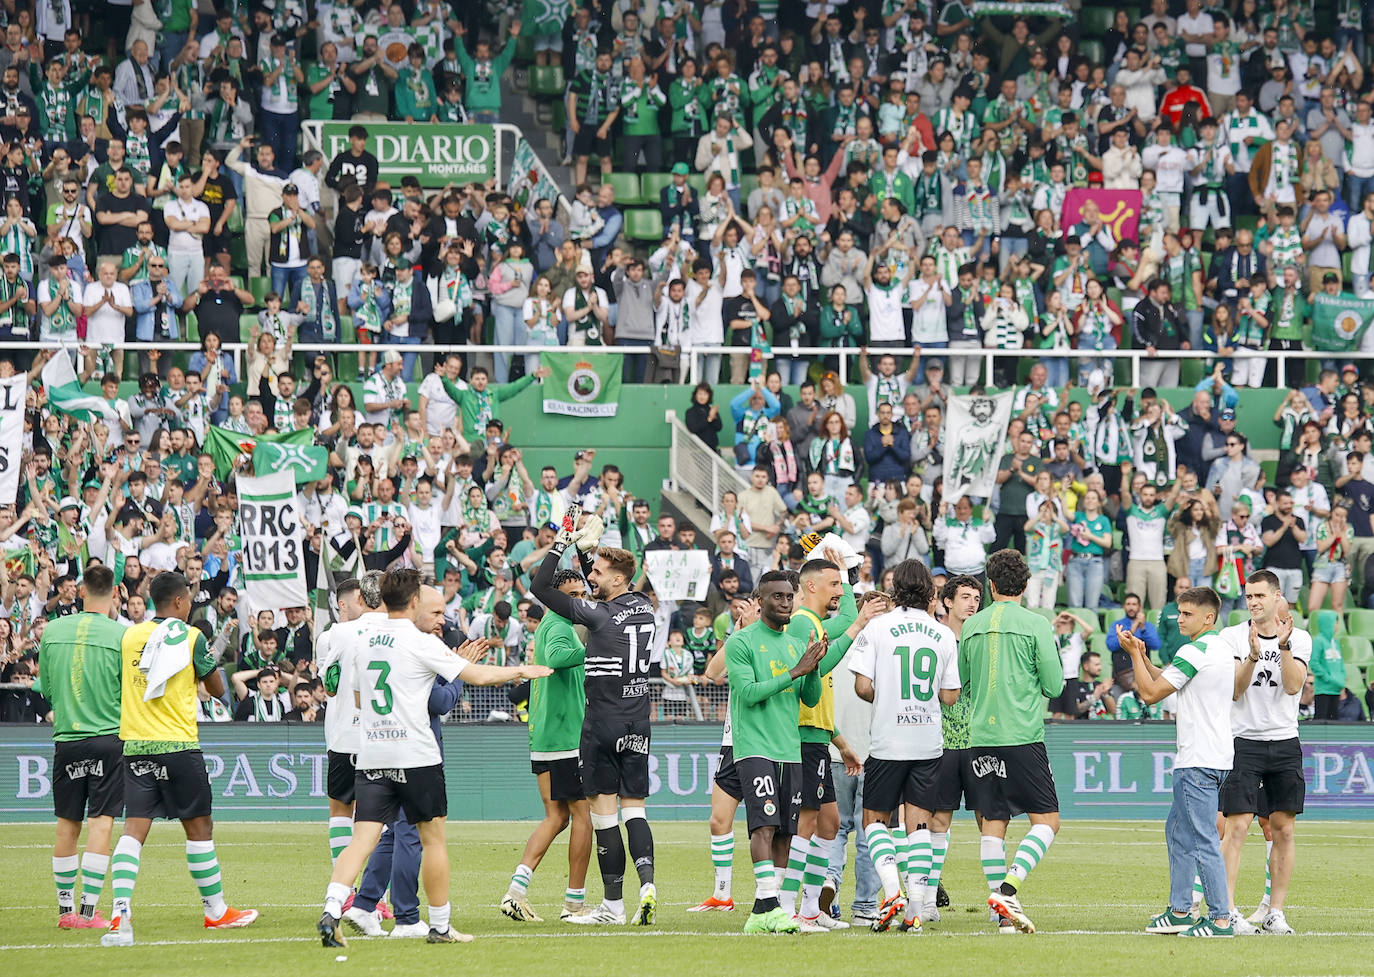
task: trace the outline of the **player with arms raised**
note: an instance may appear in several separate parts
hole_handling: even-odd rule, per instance
[[[860,634],[850,664],[858,697],[873,703],[869,757],[865,769],[862,820],[870,854],[884,887],[884,899],[872,928],[883,932],[904,907],[894,845],[887,825],[892,812],[900,806],[916,853],[906,875],[909,910],[901,926],[905,930],[919,932],[930,868],[931,832],[926,826],[935,808],[937,778],[943,750],[941,705],[953,705],[961,688],[954,634],[931,617],[927,610],[934,598],[934,585],[927,567],[914,560],[905,560],[893,570],[894,609],[874,619]]]
[[[388,571],[379,590],[388,614],[370,622],[363,635],[364,646],[353,651],[353,676],[360,712],[360,746],[357,756],[355,831],[351,842],[335,863],[317,930],[325,947],[345,946],[339,922],[353,882],[378,843],[383,827],[395,820],[400,810],[417,827],[423,851],[421,873],[429,907],[429,943],[469,942],[473,938],[450,928],[449,863],[445,839],[447,800],[442,755],[431,728],[428,705],[436,674],[451,682],[460,675],[472,685],[496,685],[548,676],[552,670],[542,666],[502,667],[474,664],[432,634],[446,610],[443,595],[433,587],[422,586],[420,572],[411,568]]]
[[[588,629],[585,672],[585,712],[578,751],[583,787],[590,799],[591,816],[604,892],[603,902],[591,912],[570,916],[567,921],[580,924],[624,925],[625,919],[623,892],[626,852],[617,817],[617,807],[625,825],[629,851],[641,880],[640,903],[633,920],[636,925],[652,925],[657,905],[654,877],[653,839],[643,804],[649,793],[650,701],[648,674],[656,627],[653,608],[647,596],[629,591],[637,567],[633,555],[620,548],[596,548],[603,530],[601,520],[593,514],[574,532],[576,509],[570,509],[547,557],[541,563],[531,583],[531,594],[553,613]],[[594,599],[570,597],[555,585],[556,570],[566,548],[575,543]]]
[[[585,648],[567,619],[548,609],[535,632],[534,662],[554,669],[551,676],[533,682],[529,698],[529,741],[532,772],[536,775],[545,817],[530,836],[499,911],[515,921],[542,921],[528,901],[528,889],[533,873],[558,835],[571,824],[569,843],[569,873],[562,919],[566,920],[585,911],[585,880],[590,857],[592,834],[588,803],[582,782],[578,759],[581,731],[585,712],[584,685]],[[577,571],[559,569],[554,576],[554,586],[572,599],[586,597],[584,581]]]
[[[1256,932],[1235,908],[1234,894],[1245,838],[1254,815],[1267,816],[1273,837],[1270,859],[1272,873],[1269,909],[1259,926],[1267,934],[1292,935],[1283,910],[1295,860],[1294,822],[1304,808],[1305,786],[1298,729],[1299,701],[1311,656],[1312,640],[1306,631],[1295,629],[1292,614],[1282,595],[1277,575],[1260,569],[1247,577],[1245,593],[1251,621],[1223,629],[1220,636],[1230,647],[1237,664],[1231,714],[1234,743],[1233,766],[1219,793],[1221,809],[1227,820],[1221,849],[1225,858],[1232,927],[1238,935]]]
[[[801,800],[801,741],[797,720],[800,704],[815,706],[821,699],[821,682],[816,670],[827,644],[822,639],[805,646],[787,631],[795,596],[791,580],[783,571],[768,571],[759,580],[760,620],[732,634],[723,647],[730,690],[730,709],[735,765],[743,790],[756,887],[755,903],[744,929],[745,933],[795,933],[800,929],[797,920],[779,905],[778,869],[785,868],[792,835],[796,832]]]
[[[965,788],[982,816],[981,859],[990,890],[989,906],[1021,932],[1034,933],[1034,925],[1022,910],[1017,893],[1021,884],[1045,855],[1059,829],[1057,794],[1044,743],[1043,697],[1055,698],[1063,691],[1063,672],[1050,625],[1042,616],[1022,608],[1020,602],[1030,576],[1026,560],[1019,552],[1008,549],[991,554],[985,567],[992,597],[991,605],[964,622],[959,643],[959,674],[971,691],[970,737],[965,762]],[[1025,812],[1032,825],[1007,869],[1004,837],[1010,818]]]
[[[243,928],[257,919],[257,910],[235,910],[226,904],[212,833],[212,791],[198,740],[198,680],[214,698],[224,693],[224,684],[202,632],[185,624],[191,609],[191,593],[184,575],[166,571],[153,578],[149,590],[156,618],[129,628],[123,635],[120,737],[124,741],[125,783],[125,827],[111,860],[111,884],[114,900],[110,930],[100,938],[102,946],[133,946],[132,896],[140,866],[141,852],[155,818],[180,819],[186,837],[186,864],[201,894],[206,929]]]

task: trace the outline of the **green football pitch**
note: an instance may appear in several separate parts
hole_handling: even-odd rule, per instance
[[[584,930],[556,922],[565,882],[566,846],[557,843],[533,880],[530,900],[549,922],[517,925],[496,911],[531,825],[520,823],[452,823],[448,828],[454,926],[477,937],[473,944],[433,946],[422,941],[351,938],[348,948],[325,950],[313,934],[329,869],[323,810],[319,823],[225,824],[215,831],[227,898],[234,907],[260,909],[261,919],[248,930],[205,934],[197,895],[188,875],[179,825],[158,823],[145,848],[134,900],[136,947],[101,949],[98,932],[57,930],[49,825],[5,826],[0,836],[0,952],[8,973],[115,973],[129,975],[415,975],[453,966],[475,974],[712,977],[725,974],[890,973],[915,965],[930,973],[1035,975],[1092,974],[1320,975],[1369,973],[1374,949],[1362,882],[1374,861],[1374,823],[1299,822],[1296,874],[1287,913],[1299,936],[1202,941],[1143,935],[1140,927],[1166,902],[1167,868],[1161,823],[1068,821],[1050,852],[1023,888],[1023,903],[1040,931],[1034,936],[999,936],[989,923],[973,822],[956,821],[944,877],[954,904],[921,935],[854,930],[814,936],[748,936],[741,933],[753,892],[742,826],[737,828],[734,896],[740,911],[691,915],[686,908],[709,894],[712,879],[705,824],[655,824],[659,914],[655,927]],[[1241,909],[1251,912],[1263,891],[1263,841],[1254,828],[1238,886]],[[593,857],[588,898],[601,895]],[[99,909],[109,915],[108,883]],[[1009,845],[1025,830],[1015,823]]]

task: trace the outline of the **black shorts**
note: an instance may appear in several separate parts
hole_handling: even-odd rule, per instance
[[[954,811],[959,809],[962,802],[966,802],[966,809],[972,809],[972,800],[971,793],[966,786],[964,765],[966,749],[946,749],[940,758],[936,773],[933,811]]]
[[[966,798],[986,820],[1005,821],[1023,813],[1045,814],[1058,812],[1059,808],[1054,780],[1043,742],[1023,745],[972,747],[963,752],[963,773]]]
[[[357,802],[354,817],[355,822],[393,823],[402,811],[410,823],[418,825],[447,815],[447,799],[443,765],[437,764],[424,767],[357,770],[355,784]]]
[[[125,769],[123,758],[123,744],[116,733],[55,743],[52,789],[55,817],[80,823],[87,817],[120,817],[124,811]]]
[[[720,752],[717,769],[714,778],[714,783],[728,795],[738,801],[743,800],[743,790],[738,769],[733,756],[733,746],[722,745]]]
[[[545,772],[549,774],[550,799],[554,801],[577,801],[584,800],[586,796],[581,777],[578,757],[564,757],[552,760],[531,760],[531,770],[537,777]]]
[[[642,799],[649,797],[649,773],[650,723],[646,720],[631,722],[583,723],[579,755],[580,772],[586,796],[617,795],[623,798]]]
[[[602,158],[606,158],[612,156],[612,142],[610,138],[598,138],[597,133],[597,126],[590,123],[581,123],[580,130],[574,135],[573,146],[573,155],[578,156],[586,156],[595,155]]]
[[[356,797],[355,782],[356,778],[355,755],[329,750],[327,754],[327,795],[329,799],[345,804],[353,804]]]
[[[836,796],[830,763],[829,748],[827,744],[801,742],[802,768],[802,808],[808,810],[819,810],[822,805],[836,802]]]
[[[936,785],[941,758],[900,760],[869,757],[865,764],[862,800],[864,809],[881,812],[892,812],[905,803],[929,811],[936,810]]]
[[[770,826],[776,828],[779,835],[791,836],[796,834],[802,799],[802,772],[800,763],[784,763],[757,757],[746,757],[736,761],[735,766],[744,789],[747,829],[751,834],[757,829]]]
[[[187,820],[210,816],[212,812],[212,798],[210,784],[200,749],[160,754],[125,756],[125,818],[138,818]]]
[[[1234,760],[1232,769],[1220,789],[1219,804],[1222,814],[1254,814],[1265,817],[1276,811],[1303,813],[1306,787],[1300,741],[1297,737],[1279,741],[1261,741],[1235,737],[1234,742]]]
[[[212,233],[208,233],[202,236],[202,245],[204,254],[208,255],[229,254],[230,248],[231,234],[227,233],[217,235]]]

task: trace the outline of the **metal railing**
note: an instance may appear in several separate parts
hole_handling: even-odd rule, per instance
[[[669,459],[669,478],[674,487],[685,491],[710,513],[715,512],[724,491],[732,490],[738,493],[749,487],[745,479],[716,452],[698,438],[678,419],[676,410],[666,410],[665,419],[670,428],[671,440]]]
[[[1139,387],[1141,362],[1235,359],[1201,351],[1159,351],[1152,357],[1143,350],[1115,350],[963,349],[927,348],[921,354],[947,360],[952,357],[971,357],[981,360],[984,378],[991,377],[994,358],[1063,359],[1073,364],[1080,360],[1128,361],[1131,365],[1131,386]],[[393,348],[396,352],[434,355],[456,352],[469,364],[473,354],[526,354],[578,352],[583,355],[645,356],[644,346],[576,347],[537,345],[407,345],[307,342],[296,342],[296,351],[379,354]],[[1276,363],[1278,388],[1289,386],[1288,369],[1313,360],[1334,363],[1352,361],[1374,367],[1374,353],[1305,350],[1259,352],[1255,354]],[[858,348],[787,347],[785,354],[803,359],[823,358],[836,360],[835,371],[841,383],[847,385],[858,370],[851,363],[861,354]],[[730,355],[746,355],[747,349],[737,346],[702,346],[682,351],[688,362],[688,379],[678,386],[692,386],[702,378],[702,364],[705,357],[716,356],[727,362]],[[164,354],[201,351],[200,343],[164,341],[120,343],[115,349],[130,352],[157,350]],[[30,353],[42,348],[57,350],[60,344],[5,340],[0,342],[0,351],[19,350]],[[243,377],[246,342],[224,342],[222,349],[233,357],[237,375]],[[910,349],[871,348],[868,355],[891,353],[899,358],[910,355]],[[68,350],[75,353],[77,345],[67,345]]]

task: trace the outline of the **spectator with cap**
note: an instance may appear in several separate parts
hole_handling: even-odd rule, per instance
[[[696,240],[696,227],[700,212],[699,203],[696,192],[688,183],[689,168],[687,162],[679,161],[674,163],[670,171],[671,182],[660,189],[658,203],[664,232],[670,236],[675,228],[679,238],[690,244]]]
[[[1190,430],[1184,435],[1191,433],[1193,424],[1200,423],[1205,429],[1199,456],[1200,466],[1189,466],[1197,472],[1200,484],[1207,485],[1212,464],[1227,456],[1227,441],[1236,431],[1236,410],[1228,407],[1215,414],[1216,421],[1214,426],[1195,417],[1188,420]]]

